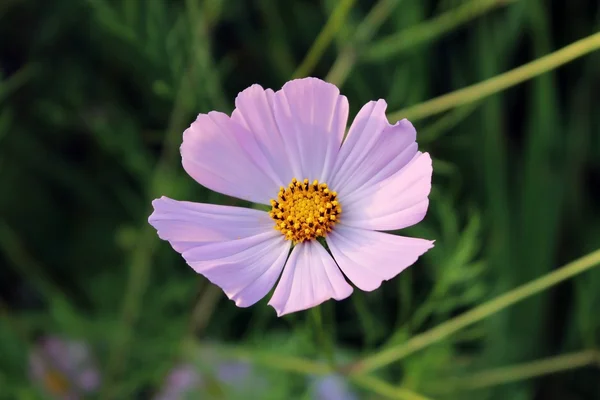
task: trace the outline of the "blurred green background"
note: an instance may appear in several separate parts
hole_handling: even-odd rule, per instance
[[[28,354],[42,335],[54,335],[86,341],[93,350],[102,375],[102,388],[90,398],[147,399],[159,389],[167,373],[194,348],[208,342],[225,346],[228,357],[242,357],[270,382],[268,392],[255,398],[312,399],[311,378],[285,367],[285,356],[342,364],[406,342],[409,338],[600,247],[600,53],[592,53],[521,84],[443,113],[414,119],[420,147],[434,157],[434,183],[429,214],[423,222],[401,234],[436,239],[436,247],[411,268],[373,293],[356,292],[348,299],[322,306],[323,332],[308,311],[278,319],[265,300],[248,309],[239,309],[192,269],[147,225],[151,199],[164,195],[190,201],[232,204],[237,202],[198,186],[182,169],[178,151],[182,132],[200,112],[232,110],[235,94],[254,83],[277,90],[293,76],[313,75],[336,83],[350,100],[351,116],[368,100],[384,98],[391,113],[503,73],[600,31],[600,3],[596,0],[383,0],[375,1],[171,0],[1,0],[0,11],[0,399],[50,398],[28,375]],[[358,398],[443,399],[536,399],[579,400],[600,398],[600,267],[499,312],[380,370],[373,376],[401,390],[349,383]],[[215,389],[210,396],[230,398]]]

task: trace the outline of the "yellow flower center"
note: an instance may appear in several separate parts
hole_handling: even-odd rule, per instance
[[[70,387],[69,382],[65,375],[55,370],[50,370],[46,372],[44,377],[44,381],[47,388],[52,394],[57,395],[63,395],[67,393]]]
[[[281,232],[287,240],[291,240],[295,243],[302,242],[325,236],[339,220],[342,209],[337,199],[337,192],[329,190],[327,184],[315,180],[310,184],[308,178],[301,182],[294,178],[287,188],[281,187],[276,200],[271,200],[272,208],[269,214],[275,221],[275,229]]]

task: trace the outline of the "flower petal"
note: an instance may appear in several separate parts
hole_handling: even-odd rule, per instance
[[[211,112],[207,114],[200,114],[194,123],[185,131],[181,150],[183,166],[187,173],[202,185],[212,190],[241,199],[263,204],[269,204],[269,200],[274,196],[281,185],[269,161],[264,155],[255,137],[245,128],[225,114],[217,112]]]
[[[392,230],[399,229],[413,225],[421,221],[425,216],[429,203],[428,196],[431,190],[432,162],[428,153],[422,153],[418,152],[408,164],[391,176],[383,180],[366,185],[345,197],[340,196],[340,200],[343,207],[342,222],[347,225],[370,230]]]
[[[390,280],[406,268],[411,265],[423,254],[429,249],[433,247],[433,241],[415,238],[403,237],[385,233],[349,227],[339,223],[333,231],[329,233],[326,239],[333,257],[345,275],[360,289],[366,291],[371,291],[379,287],[384,280]]]
[[[352,123],[348,135],[341,148],[335,167],[335,174],[330,185],[342,197],[350,195],[365,185],[369,185],[387,178],[405,166],[414,156],[417,152],[416,131],[410,122],[405,119],[400,121],[394,125],[389,125],[385,112],[388,104],[383,100],[369,102],[363,106]]]
[[[231,240],[255,235],[273,230],[273,221],[266,212],[246,208],[178,201],[164,196],[153,201],[154,212],[149,218],[149,222],[158,232],[160,238],[169,241],[173,248],[180,253],[209,242],[215,242]]]
[[[277,176],[277,182],[279,186],[287,186],[294,176],[294,172],[292,169],[292,159],[289,157],[298,156],[294,153],[288,156],[288,149],[276,122],[273,109],[274,107],[274,92],[270,89],[263,89],[260,85],[254,84],[237,95],[235,102],[236,108],[232,114],[231,119],[245,128],[255,136],[258,145],[266,158],[272,166]]]
[[[291,242],[285,240],[281,234],[273,229],[272,232],[267,232],[241,239],[208,244],[185,251],[182,255],[193,269],[223,289],[224,293],[240,307],[247,307],[253,305],[265,296],[272,288],[279,277],[289,253]]]
[[[276,311],[279,316],[316,306],[331,298],[341,300],[347,297],[352,293],[353,289],[346,281],[334,261],[321,244],[316,241],[310,241],[295,245],[281,278],[269,303]]]
[[[327,182],[333,170],[342,141],[348,117],[348,102],[346,97],[340,94],[336,86],[315,78],[304,78],[287,82],[280,91],[276,92],[274,98],[274,115],[292,167],[293,176],[300,180],[307,178],[311,181],[315,179]]]
[[[247,307],[257,302],[271,290],[280,275],[289,252],[290,242],[285,240],[279,231],[273,230],[273,222],[266,212],[251,209],[176,201],[163,196],[153,202],[155,210],[148,220],[158,231],[160,238],[169,241],[175,250],[181,253],[189,265],[195,270],[223,289],[226,295],[240,307]]]

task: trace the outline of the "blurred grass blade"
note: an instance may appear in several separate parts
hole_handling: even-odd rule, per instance
[[[335,371],[327,364],[296,357],[282,355],[265,352],[259,352],[238,348],[235,349],[225,349],[225,355],[229,357],[250,362],[255,364],[264,366],[279,370],[292,372],[309,375],[328,375]]]
[[[318,305],[309,310],[312,321],[311,325],[315,334],[315,340],[318,344],[318,349],[320,353],[324,355],[327,360],[332,367],[335,365],[334,360],[334,345],[332,337],[325,328],[323,320],[322,310],[321,306]]]
[[[367,348],[372,349],[375,344],[377,339],[382,336],[381,330],[375,319],[376,315],[369,311],[369,307],[366,303],[366,299],[363,293],[355,293],[355,295],[351,297],[352,304],[358,318],[358,325],[363,333],[364,340]]]
[[[376,394],[389,399],[408,400],[431,400],[426,397],[403,388],[393,386],[384,381],[372,376],[364,375],[362,376],[356,376],[351,378],[354,383]]]
[[[0,82],[0,103],[5,100],[8,96],[24,85],[35,76],[35,75],[39,70],[39,66],[35,64],[28,64],[21,68],[13,74],[4,80]]]
[[[600,48],[600,31],[554,52],[529,63],[484,81],[416,105],[405,109],[394,112],[388,115],[390,121],[395,122],[403,118],[418,120],[460,106],[479,100],[552,70],[577,58],[592,52]]]
[[[465,390],[474,390],[547,375],[592,365],[596,365],[600,368],[600,353],[595,350],[587,350],[583,351],[557,356],[511,366],[498,368],[480,372],[465,378],[453,379],[436,383],[432,392],[443,394]]]
[[[0,4],[0,18],[2,18],[6,12],[10,9],[10,7],[22,1],[23,0],[3,0]]]
[[[139,239],[132,251],[130,261],[129,275],[121,311],[120,329],[116,333],[109,351],[105,382],[101,398],[118,398],[114,392],[115,388],[113,386],[123,368],[127,355],[128,346],[133,334],[133,327],[137,321],[142,303],[143,296],[148,284],[153,255],[158,241],[155,231],[144,221],[143,225],[140,230]],[[146,196],[150,198],[163,192],[163,187],[171,182],[172,171],[176,165],[174,161],[177,154],[179,139],[179,135],[185,124],[186,108],[185,110],[186,96],[190,95],[188,87],[192,70],[190,72],[182,77],[171,115],[160,158],[152,175],[152,179]]]
[[[192,312],[189,328],[189,333],[190,337],[196,337],[201,335],[206,327],[208,326],[209,322],[213,315],[218,301],[223,297],[223,293],[218,286],[211,283],[207,283],[203,287],[201,294]]]
[[[441,340],[463,328],[482,320],[512,305],[541,292],[557,284],[594,267],[600,263],[600,249],[591,253],[535,280],[523,285],[493,299],[473,309],[447,321],[430,330],[415,336],[402,345],[392,347],[367,357],[353,365],[350,371],[352,375],[364,374],[383,367],[391,363],[402,359],[415,352]]]
[[[340,87],[346,80],[356,62],[357,56],[357,51],[356,46],[365,46],[366,43],[371,40],[381,25],[394,9],[402,0],[379,0],[360,24],[357,28],[355,37],[353,43],[346,46],[338,56],[326,77],[325,80]]]
[[[117,37],[118,37],[125,42],[130,43],[135,43],[138,38],[135,31],[132,26],[127,25],[122,22],[119,14],[106,0],[87,0],[87,2],[93,10],[95,16],[102,25],[109,31]]]
[[[310,75],[334,37],[336,33],[345,22],[348,14],[356,0],[340,0],[323,28],[312,45],[304,59],[294,73],[292,78],[300,78]]]
[[[372,8],[361,23],[359,25],[356,31],[356,40],[361,43],[371,40],[379,28],[383,23],[400,3],[403,0],[379,0]]]
[[[261,21],[264,27],[264,34],[271,39],[265,45],[272,65],[276,70],[278,80],[287,81],[297,66],[293,56],[293,46],[289,45],[286,39],[287,28],[285,23],[278,8],[274,6],[270,0],[258,0],[257,5],[261,15]]]
[[[430,143],[440,138],[445,133],[451,130],[475,111],[479,104],[477,102],[454,109],[430,125],[423,128],[419,134],[419,143],[422,144]]]
[[[371,62],[380,62],[395,55],[426,42],[431,41],[439,37],[457,27],[500,6],[503,6],[517,0],[471,0],[453,10],[447,12],[437,17],[382,39],[374,43],[365,51],[364,56],[360,58]]]
[[[6,258],[13,263],[18,273],[26,280],[32,283],[40,293],[49,302],[53,299],[67,300],[67,296],[63,292],[46,273],[47,269],[45,266],[39,264],[31,255],[27,250],[23,242],[18,235],[4,220],[0,219],[0,251],[5,254]]]

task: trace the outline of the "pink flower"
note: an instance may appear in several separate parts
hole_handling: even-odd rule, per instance
[[[184,133],[181,149],[183,167],[192,178],[209,189],[252,202],[271,206],[271,211],[177,201],[164,197],[153,201],[154,211],[148,220],[195,271],[217,285],[240,307],[248,307],[265,297],[281,276],[270,302],[279,316],[315,306],[331,298],[342,300],[353,292],[344,275],[360,290],[372,291],[412,264],[433,245],[431,241],[379,232],[404,228],[420,222],[426,214],[431,186],[432,166],[430,155],[418,151],[414,126],[406,119],[390,126],[385,115],[386,103],[382,100],[369,102],[360,110],[344,139],[348,115],[348,101],[335,86],[314,78],[289,81],[277,92],[254,85],[239,94],[231,117],[219,112],[202,113]],[[317,239],[325,239],[330,253]]]
[[[66,400],[76,400],[82,398],[83,394],[89,394],[97,390],[100,384],[100,376],[97,366],[94,361],[89,347],[82,342],[61,339],[57,337],[49,336],[41,339],[31,352],[29,358],[30,373],[31,379],[39,385],[52,398]]]

